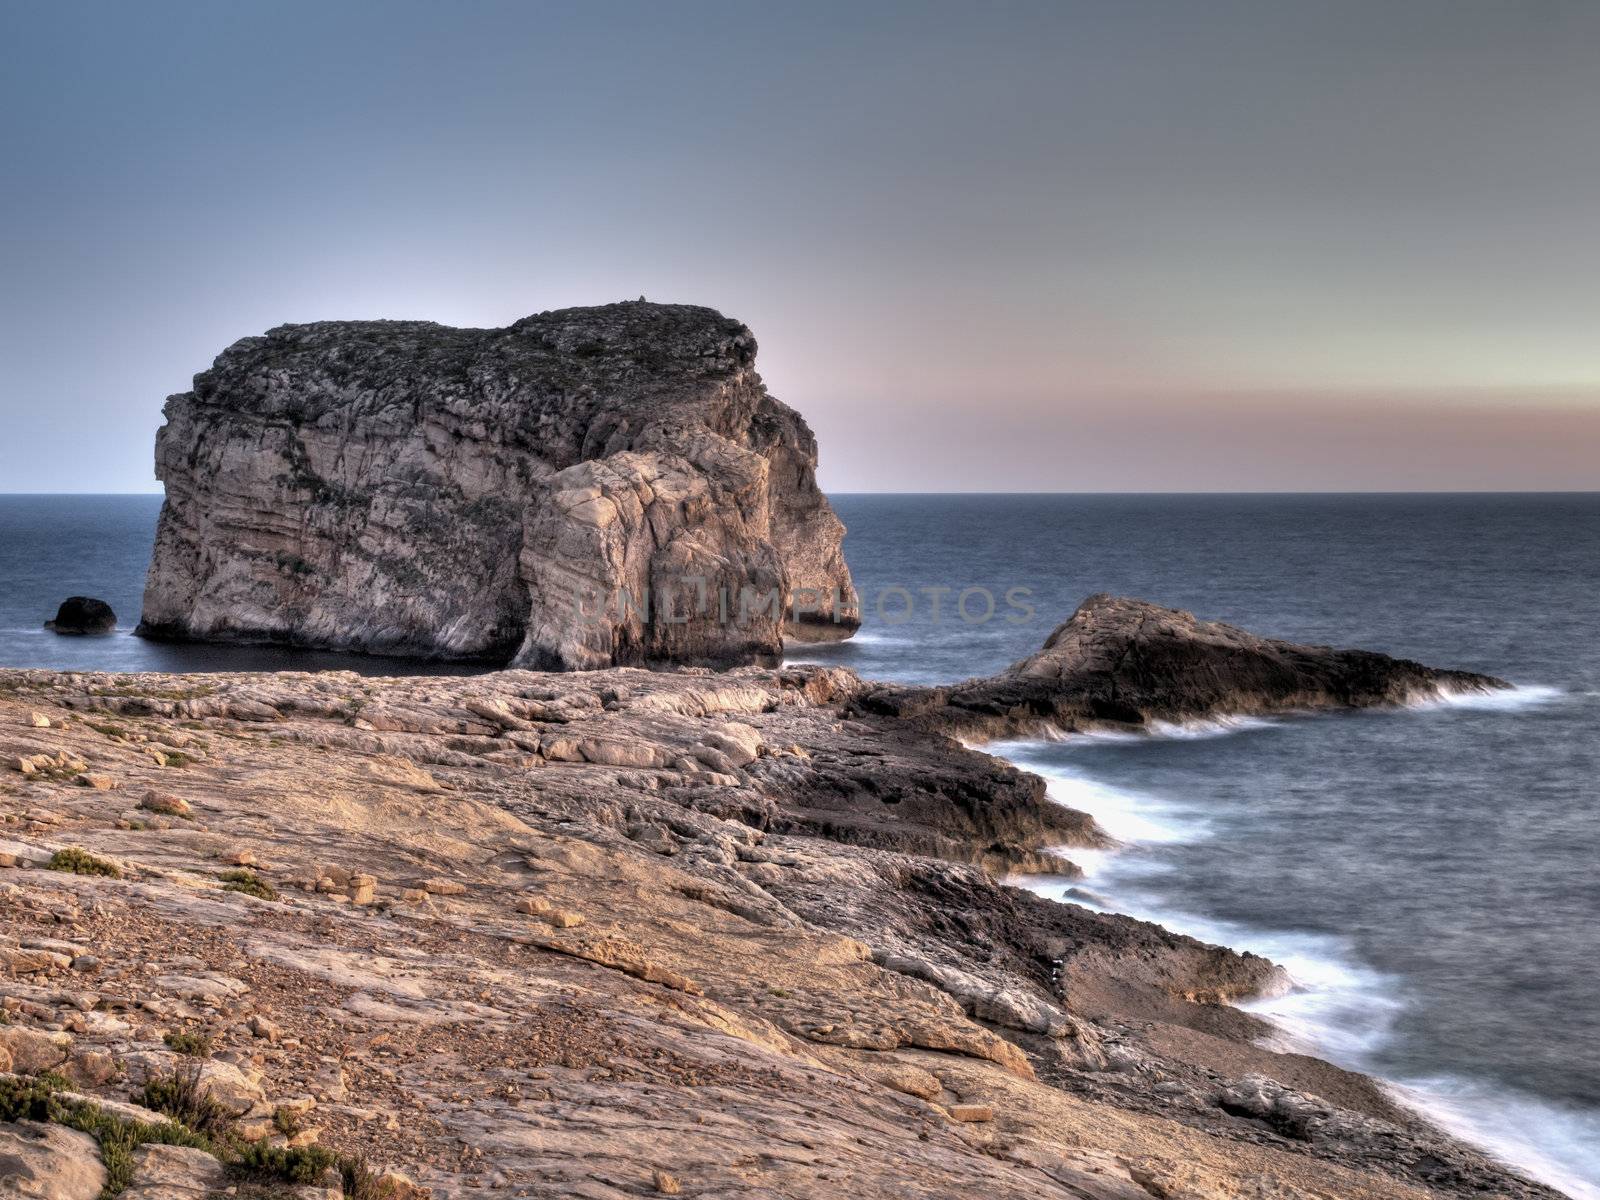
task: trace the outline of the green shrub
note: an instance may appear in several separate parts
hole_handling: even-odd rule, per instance
[[[206,1135],[223,1135],[231,1129],[232,1116],[225,1107],[201,1091],[200,1084],[200,1069],[196,1068],[150,1079],[145,1085],[140,1101],[144,1106],[162,1114],[198,1133]]]
[[[224,882],[224,890],[240,892],[254,896],[264,900],[277,900],[277,894],[273,888],[255,872],[242,869],[235,869],[220,873],[218,878]]]
[[[56,1093],[65,1090],[52,1077],[0,1078],[0,1121],[30,1120],[55,1123],[86,1133],[96,1139],[107,1176],[100,1200],[110,1200],[126,1189],[132,1178],[135,1152],[140,1145],[155,1143],[197,1148],[215,1154],[218,1149],[210,1139],[173,1122],[151,1123],[125,1120],[109,1113],[89,1100],[67,1100]]]
[[[112,1200],[127,1188],[132,1179],[136,1150],[143,1144],[162,1144],[194,1148],[213,1154],[228,1167],[233,1177],[247,1183],[314,1184],[331,1170],[338,1172],[345,1196],[351,1200],[391,1200],[391,1190],[360,1156],[341,1155],[323,1146],[273,1147],[264,1142],[242,1143],[226,1110],[200,1093],[198,1069],[150,1080],[139,1101],[170,1119],[160,1122],[132,1121],[113,1115],[91,1100],[63,1098],[64,1081],[51,1073],[35,1077],[0,1076],[0,1122],[33,1121],[54,1123],[89,1134],[97,1141],[107,1178],[98,1200]],[[282,1124],[291,1123],[287,1111],[283,1112]]]
[[[248,1144],[240,1153],[234,1163],[237,1170],[247,1176],[265,1177],[300,1184],[316,1184],[329,1168],[339,1169],[343,1174],[343,1165],[338,1156],[325,1147],[317,1145],[293,1148],[272,1146],[264,1141]]]
[[[199,1058],[209,1058],[213,1048],[211,1039],[204,1034],[191,1031],[180,1030],[169,1032],[163,1036],[167,1046],[178,1053]]]
[[[114,864],[91,854],[79,848],[69,848],[55,852],[47,864],[48,869],[83,875],[91,875],[120,878],[121,874],[120,869]]]

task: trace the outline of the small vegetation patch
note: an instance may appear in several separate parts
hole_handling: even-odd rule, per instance
[[[197,1067],[150,1079],[145,1085],[140,1100],[141,1104],[174,1120],[199,1133],[209,1135],[226,1133],[231,1128],[232,1118],[227,1109],[204,1092],[200,1084],[201,1070]]]
[[[122,873],[115,864],[91,854],[80,848],[67,848],[55,852],[46,865],[48,869],[82,875],[91,875],[120,878]]]
[[[165,1044],[177,1053],[199,1058],[210,1058],[213,1048],[211,1040],[206,1034],[185,1030],[167,1032],[164,1037]]]
[[[214,1153],[218,1150],[210,1139],[174,1122],[152,1123],[126,1120],[110,1114],[93,1102],[62,1097],[62,1089],[54,1078],[0,1078],[0,1121],[30,1120],[56,1123],[88,1134],[97,1141],[107,1177],[100,1200],[109,1200],[123,1191],[132,1179],[135,1152],[140,1145],[155,1143],[191,1147]]]
[[[240,1154],[236,1165],[243,1174],[262,1176],[300,1184],[315,1184],[329,1168],[339,1168],[339,1157],[325,1147],[315,1145],[303,1147],[275,1147],[263,1141],[250,1144]]]
[[[52,759],[47,756],[36,756],[31,760],[32,768],[23,775],[28,782],[48,781],[59,782],[68,782],[74,780],[85,768],[85,763],[71,759],[63,753]]]
[[[98,1200],[112,1200],[130,1186],[137,1149],[149,1143],[196,1148],[216,1156],[240,1184],[317,1184],[331,1171],[337,1173],[347,1200],[393,1200],[393,1189],[358,1156],[342,1155],[320,1145],[299,1148],[273,1147],[264,1142],[246,1143],[240,1138],[227,1111],[200,1092],[198,1069],[150,1080],[139,1101],[169,1119],[159,1122],[128,1120],[110,1113],[90,1099],[61,1094],[70,1091],[59,1076],[0,1076],[0,1122],[31,1121],[56,1123],[88,1134],[95,1139],[108,1177]]]
[[[220,873],[219,878],[224,884],[224,890],[240,892],[265,900],[277,900],[277,892],[255,872],[242,869],[235,869]]]

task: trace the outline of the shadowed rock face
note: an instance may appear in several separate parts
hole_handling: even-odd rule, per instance
[[[938,689],[883,688],[861,699],[864,710],[910,717],[966,736],[997,736],[1049,727],[1067,731],[1108,727],[1140,728],[1155,722],[1185,722],[1219,716],[1406,704],[1454,692],[1486,691],[1508,687],[1504,681],[1471,672],[1443,670],[1373,652],[1304,645],[1269,638],[1144,601],[1101,594],[1090,597],[1049,636],[1041,650],[996,675]]]
[[[45,628],[62,635],[89,635],[109,633],[115,628],[117,620],[114,610],[105,602],[96,598],[73,596],[62,602],[55,617],[45,623]]]
[[[424,321],[329,322],[284,327],[235,343],[185,393],[169,398],[155,456],[166,494],[138,632],[156,638],[251,641],[569,669],[661,662],[725,665],[771,660],[784,640],[847,637],[859,623],[856,598],[839,548],[844,529],[815,485],[816,441],[800,415],[768,395],[753,365],[757,346],[748,328],[707,308],[638,302],[543,313],[496,330],[455,329]],[[803,589],[817,593],[816,612],[787,616],[773,599]]]

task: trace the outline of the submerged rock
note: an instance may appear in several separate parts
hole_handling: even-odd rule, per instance
[[[329,322],[281,327],[234,344],[185,393],[169,398],[155,456],[166,490],[138,633],[156,638],[278,643],[574,670],[656,662],[732,665],[776,659],[784,637],[812,640],[848,636],[859,624],[857,600],[839,547],[844,529],[815,484],[816,442],[801,416],[769,395],[754,367],[756,344],[748,328],[707,308],[638,302],[538,314],[499,330],[460,329],[418,321]]]
[[[62,602],[54,619],[45,623],[45,628],[62,635],[91,635],[111,632],[116,627],[117,619],[114,610],[105,601],[90,597],[74,596]]]
[[[913,718],[970,736],[995,736],[1052,729],[1065,732],[1104,727],[1145,728],[1158,723],[1184,723],[1237,715],[1408,704],[1456,693],[1484,692],[1510,687],[1505,681],[1476,673],[1436,668],[1370,651],[1306,645],[1262,637],[1220,622],[1202,621],[1190,613],[1141,600],[1098,594],[1089,598],[1049,636],[1040,651],[993,676],[935,689],[886,687],[861,698],[865,709]]]

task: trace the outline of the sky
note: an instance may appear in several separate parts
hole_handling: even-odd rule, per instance
[[[0,491],[157,491],[151,456],[162,403],[234,340],[289,321],[392,316],[492,327],[544,309],[638,297],[712,305],[752,327],[768,387],[807,417],[820,438],[822,484],[833,492],[1600,489],[1600,3],[1550,0],[1121,0],[969,3],[429,2],[32,3],[0,0]]]

